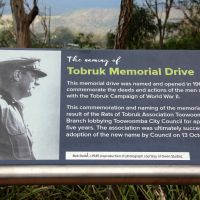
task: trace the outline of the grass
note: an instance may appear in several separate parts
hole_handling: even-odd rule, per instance
[[[27,186],[23,185],[24,186],[4,186],[0,187],[0,199],[3,200],[50,200],[58,200],[62,199],[71,200],[200,200],[200,185],[162,185],[164,186],[158,185],[117,185],[113,186],[109,185],[76,185],[72,186],[62,185],[57,186],[53,185],[47,185],[49,186],[41,185],[32,185]]]

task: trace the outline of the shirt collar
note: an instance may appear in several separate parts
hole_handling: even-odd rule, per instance
[[[8,92],[3,89],[0,88],[0,98],[2,98],[8,102],[10,104],[15,104],[19,102],[15,100]]]

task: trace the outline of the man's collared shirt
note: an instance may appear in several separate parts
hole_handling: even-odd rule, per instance
[[[22,109],[22,104],[18,102],[14,99],[6,92],[0,89],[0,160],[34,160],[35,158],[32,151],[32,140],[31,135],[27,127],[24,122]]]

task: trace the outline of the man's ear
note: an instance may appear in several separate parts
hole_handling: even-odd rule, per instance
[[[15,70],[13,73],[13,79],[17,82],[21,80],[21,71],[19,70]]]

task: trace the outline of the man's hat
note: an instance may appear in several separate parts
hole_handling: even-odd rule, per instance
[[[14,59],[3,61],[0,62],[0,69],[5,67],[8,68],[17,69],[21,69],[33,72],[39,77],[37,78],[41,78],[47,76],[47,74],[39,69],[39,68],[36,67],[36,63],[41,61],[39,60],[41,59],[31,58],[20,58],[18,59]]]

